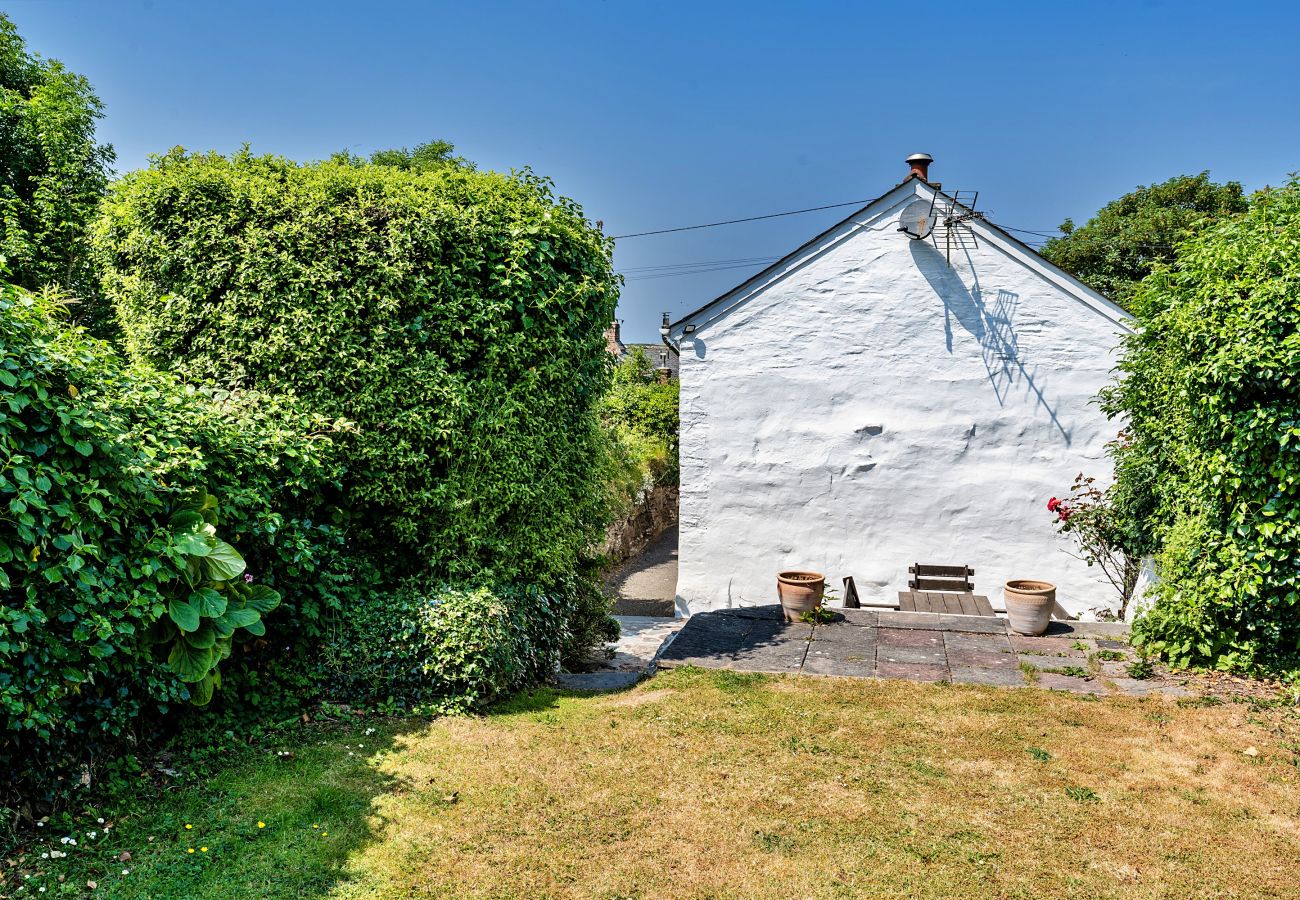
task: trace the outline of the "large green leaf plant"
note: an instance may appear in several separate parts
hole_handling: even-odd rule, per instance
[[[231,655],[233,635],[240,628],[255,636],[263,636],[266,630],[262,617],[280,605],[280,594],[266,586],[253,584],[252,575],[246,575],[246,562],[236,548],[217,536],[218,499],[202,490],[195,500],[182,506],[170,517],[170,556],[180,569],[164,615],[147,630],[145,639],[159,647],[167,668],[189,686],[191,703],[206,706],[221,683],[219,664]]]

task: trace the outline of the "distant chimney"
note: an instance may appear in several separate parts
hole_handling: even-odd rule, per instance
[[[933,157],[928,154],[922,153],[917,153],[908,157],[906,161],[910,167],[910,171],[909,175],[914,175],[924,181],[928,181],[928,170],[929,166],[933,161]]]
[[[620,334],[620,320],[612,320],[604,333],[607,345],[607,351],[616,356],[621,356],[626,352],[626,348],[621,341]]]

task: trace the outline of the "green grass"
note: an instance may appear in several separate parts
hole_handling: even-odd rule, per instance
[[[37,832],[43,843],[28,848],[22,874],[36,873],[33,879],[8,877],[5,894],[48,897],[83,893],[87,880],[96,882],[97,895],[173,898],[326,895],[340,884],[348,856],[371,837],[367,816],[373,797],[394,788],[395,780],[378,769],[399,730],[382,726],[367,736],[368,723],[339,727],[300,727],[284,744],[235,753],[235,759],[212,778],[167,791],[160,799],[151,799],[152,787],[143,786],[123,809],[85,808],[72,816],[75,827],[46,826]],[[40,857],[51,849],[69,855],[53,864]],[[10,893],[21,883],[27,889],[20,894]],[[74,835],[77,846],[60,843]],[[175,764],[185,776],[185,762]]]
[[[2,868],[4,897],[81,896],[93,880],[97,896],[140,898],[673,897],[1032,896],[1288,896],[1300,847],[1300,717],[1293,711],[1242,704],[1199,706],[1130,698],[1084,699],[1041,690],[748,675],[680,668],[620,694],[590,696],[543,690],[522,695],[481,718],[378,720],[294,727],[279,743],[237,751],[215,773],[157,794],[144,782],[116,808],[78,809],[75,849],[59,843],[69,830],[40,834]],[[66,859],[41,859],[52,847],[69,853]]]

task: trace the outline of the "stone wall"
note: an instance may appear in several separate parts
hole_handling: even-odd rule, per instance
[[[679,489],[674,486],[658,486],[647,492],[639,503],[624,517],[618,520],[608,528],[601,550],[612,566],[638,555],[662,533],[677,522]]]

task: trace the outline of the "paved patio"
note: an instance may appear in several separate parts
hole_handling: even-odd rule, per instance
[[[1186,688],[1156,679],[1137,680],[1127,676],[1127,667],[1132,658],[1124,625],[1114,623],[1054,622],[1045,637],[1026,637],[1010,633],[1003,618],[875,610],[836,610],[836,621],[821,625],[783,622],[779,605],[702,612],[691,617],[658,658],[660,668],[686,665],[742,671],[979,684],[1012,687],[1034,686],[1092,695],[1119,694],[1142,696],[1155,693],[1178,696],[1188,695]]]

